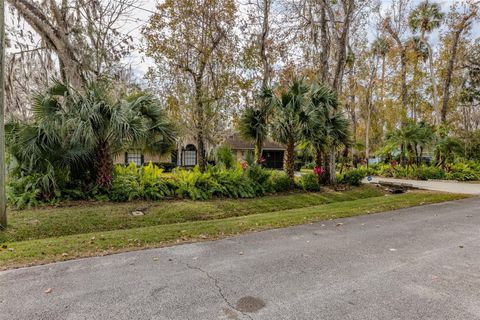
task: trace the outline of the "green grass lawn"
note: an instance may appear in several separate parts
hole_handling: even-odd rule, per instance
[[[65,260],[81,257],[106,254],[142,248],[155,247],[178,243],[220,238],[239,233],[283,227],[328,219],[340,218],[418,205],[464,198],[466,196],[419,191],[398,195],[387,195],[380,189],[368,185],[342,192],[304,193],[287,194],[251,199],[226,200],[220,199],[202,202],[194,201],[133,202],[120,204],[104,203],[84,203],[76,206],[17,211],[9,212],[9,227],[0,233],[0,269]],[[133,217],[130,212],[140,209],[145,212],[145,216]]]

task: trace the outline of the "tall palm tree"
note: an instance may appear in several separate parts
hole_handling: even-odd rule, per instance
[[[427,44],[423,41],[417,36],[413,36],[407,41],[407,46],[412,53],[413,59],[413,78],[411,84],[412,88],[411,92],[412,99],[411,103],[412,107],[412,117],[415,122],[417,121],[418,112],[417,107],[418,101],[419,99],[417,90],[419,85],[418,81],[419,71],[419,62],[427,62],[429,58],[429,50]]]
[[[240,119],[238,128],[240,133],[243,138],[254,142],[254,157],[257,162],[259,162],[262,156],[263,145],[268,136],[268,127],[269,117],[271,113],[274,99],[273,91],[270,89],[265,87],[256,99],[256,106],[247,108]]]
[[[33,108],[34,117],[32,123],[22,124],[12,121],[8,127],[8,145],[9,151],[19,165],[19,170],[24,174],[35,173],[44,174],[48,171],[62,172],[71,179],[79,179],[86,183],[94,182],[99,186],[107,189],[111,186],[113,167],[113,157],[128,148],[134,146],[142,149],[146,152],[164,152],[173,145],[175,129],[166,116],[158,101],[147,93],[138,93],[117,98],[112,93],[112,89],[106,83],[90,83],[82,93],[60,83],[56,83],[47,93],[36,98]]]
[[[306,110],[307,113],[306,122],[302,127],[302,136],[308,145],[312,147],[315,152],[315,161],[316,167],[324,167],[324,155],[328,153],[329,139],[330,130],[328,121],[333,113],[338,110],[338,104],[336,92],[329,88],[316,82],[314,82],[311,86],[309,94],[309,99]],[[321,182],[322,177],[318,174],[318,182]]]
[[[420,32],[420,41],[426,45],[428,49],[428,58],[430,78],[432,89],[432,96],[435,109],[438,111],[439,105],[437,85],[433,65],[433,52],[426,36],[434,30],[440,27],[444,19],[445,15],[441,10],[441,6],[436,2],[431,3],[427,0],[425,0],[418,4],[410,13],[408,21],[410,27],[413,32]]]
[[[342,147],[350,147],[352,142],[351,140],[350,123],[344,113],[337,112],[329,116],[331,117],[326,118],[326,126],[327,140],[329,144],[333,150],[338,150]],[[335,186],[336,182],[336,167],[330,165],[329,168],[330,172],[329,173],[330,183]],[[335,153],[331,153],[328,155],[335,157]],[[330,160],[330,164],[334,161]]]
[[[383,37],[378,37],[373,43],[372,47],[374,54],[381,58],[382,62],[381,81],[381,90],[380,97],[382,105],[383,106],[384,105],[385,87],[385,83],[386,61],[386,57],[390,50],[392,45],[391,44],[388,40],[388,38],[381,36]]]
[[[291,186],[294,185],[295,148],[301,142],[303,127],[307,120],[307,112],[306,108],[309,102],[308,96],[309,90],[309,86],[305,84],[303,80],[294,80],[289,87],[282,90],[279,96],[273,100],[274,106],[274,117],[272,127],[272,132],[275,139],[286,146],[285,165],[285,170],[290,180]]]

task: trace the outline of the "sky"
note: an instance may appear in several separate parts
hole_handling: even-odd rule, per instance
[[[145,56],[142,49],[144,46],[144,40],[141,32],[143,27],[148,24],[148,20],[155,10],[158,1],[153,0],[139,0],[132,9],[131,15],[121,29],[122,32],[130,34],[134,40],[135,51],[134,49],[128,57],[124,58],[124,63],[130,66],[134,73],[136,80],[142,82],[145,74],[148,70],[148,68],[154,65],[153,61]],[[444,12],[448,12],[450,6],[455,2],[460,2],[457,0],[437,0],[436,2],[441,4]],[[477,21],[472,30],[472,34],[474,38],[480,38],[480,21]],[[439,33],[437,32],[430,36],[430,41],[434,44],[439,41]],[[380,0],[384,8],[390,5],[392,0]],[[6,22],[8,27],[11,16],[8,10],[6,12]],[[412,5],[414,6],[422,0],[412,0]],[[240,3],[246,3],[248,0],[236,0]],[[373,28],[371,33],[373,34]]]
[[[125,32],[129,32],[135,40],[135,49],[130,56],[125,59],[126,64],[130,64],[137,80],[142,80],[149,67],[154,65],[153,61],[145,56],[142,52],[142,48],[144,45],[144,41],[141,33],[142,27],[147,24],[149,18],[155,10],[158,1],[143,0],[139,2],[133,10],[131,20],[124,28]],[[458,0],[441,0],[436,2],[441,4],[444,12],[448,12],[450,7],[454,2],[458,2]],[[474,38],[480,38],[480,22],[477,22],[473,27],[471,33]],[[430,35],[430,41],[434,44],[439,41],[439,33],[438,31]],[[383,8],[385,8],[390,5],[392,0],[381,0]],[[412,6],[418,4],[422,0],[412,0]],[[245,2],[247,0],[240,0],[241,2]]]

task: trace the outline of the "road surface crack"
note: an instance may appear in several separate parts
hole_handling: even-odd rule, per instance
[[[193,266],[186,264],[186,266],[190,269],[199,271],[206,275],[209,279],[213,281],[215,287],[216,287],[219,294],[224,301],[227,305],[227,306],[241,314],[248,318],[248,319],[253,320],[253,318],[248,314],[237,309],[226,297],[221,286],[220,287],[218,279],[209,274],[208,272],[199,267]]]

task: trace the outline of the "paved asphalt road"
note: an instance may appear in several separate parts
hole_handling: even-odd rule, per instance
[[[427,181],[415,180],[401,179],[378,177],[372,177],[371,181],[364,179],[363,183],[372,183],[387,182],[397,184],[406,184],[411,185],[417,188],[429,190],[461,194],[480,195],[480,183],[470,183],[450,181],[433,181],[431,180]]]
[[[0,273],[0,320],[70,319],[183,319],[201,320],[206,319],[379,319],[383,320],[402,319],[457,319],[461,320],[480,319],[480,199],[469,199],[455,202],[405,209],[391,212],[244,235],[224,240],[114,255],[9,271]],[[43,292],[52,287],[51,293]]]

